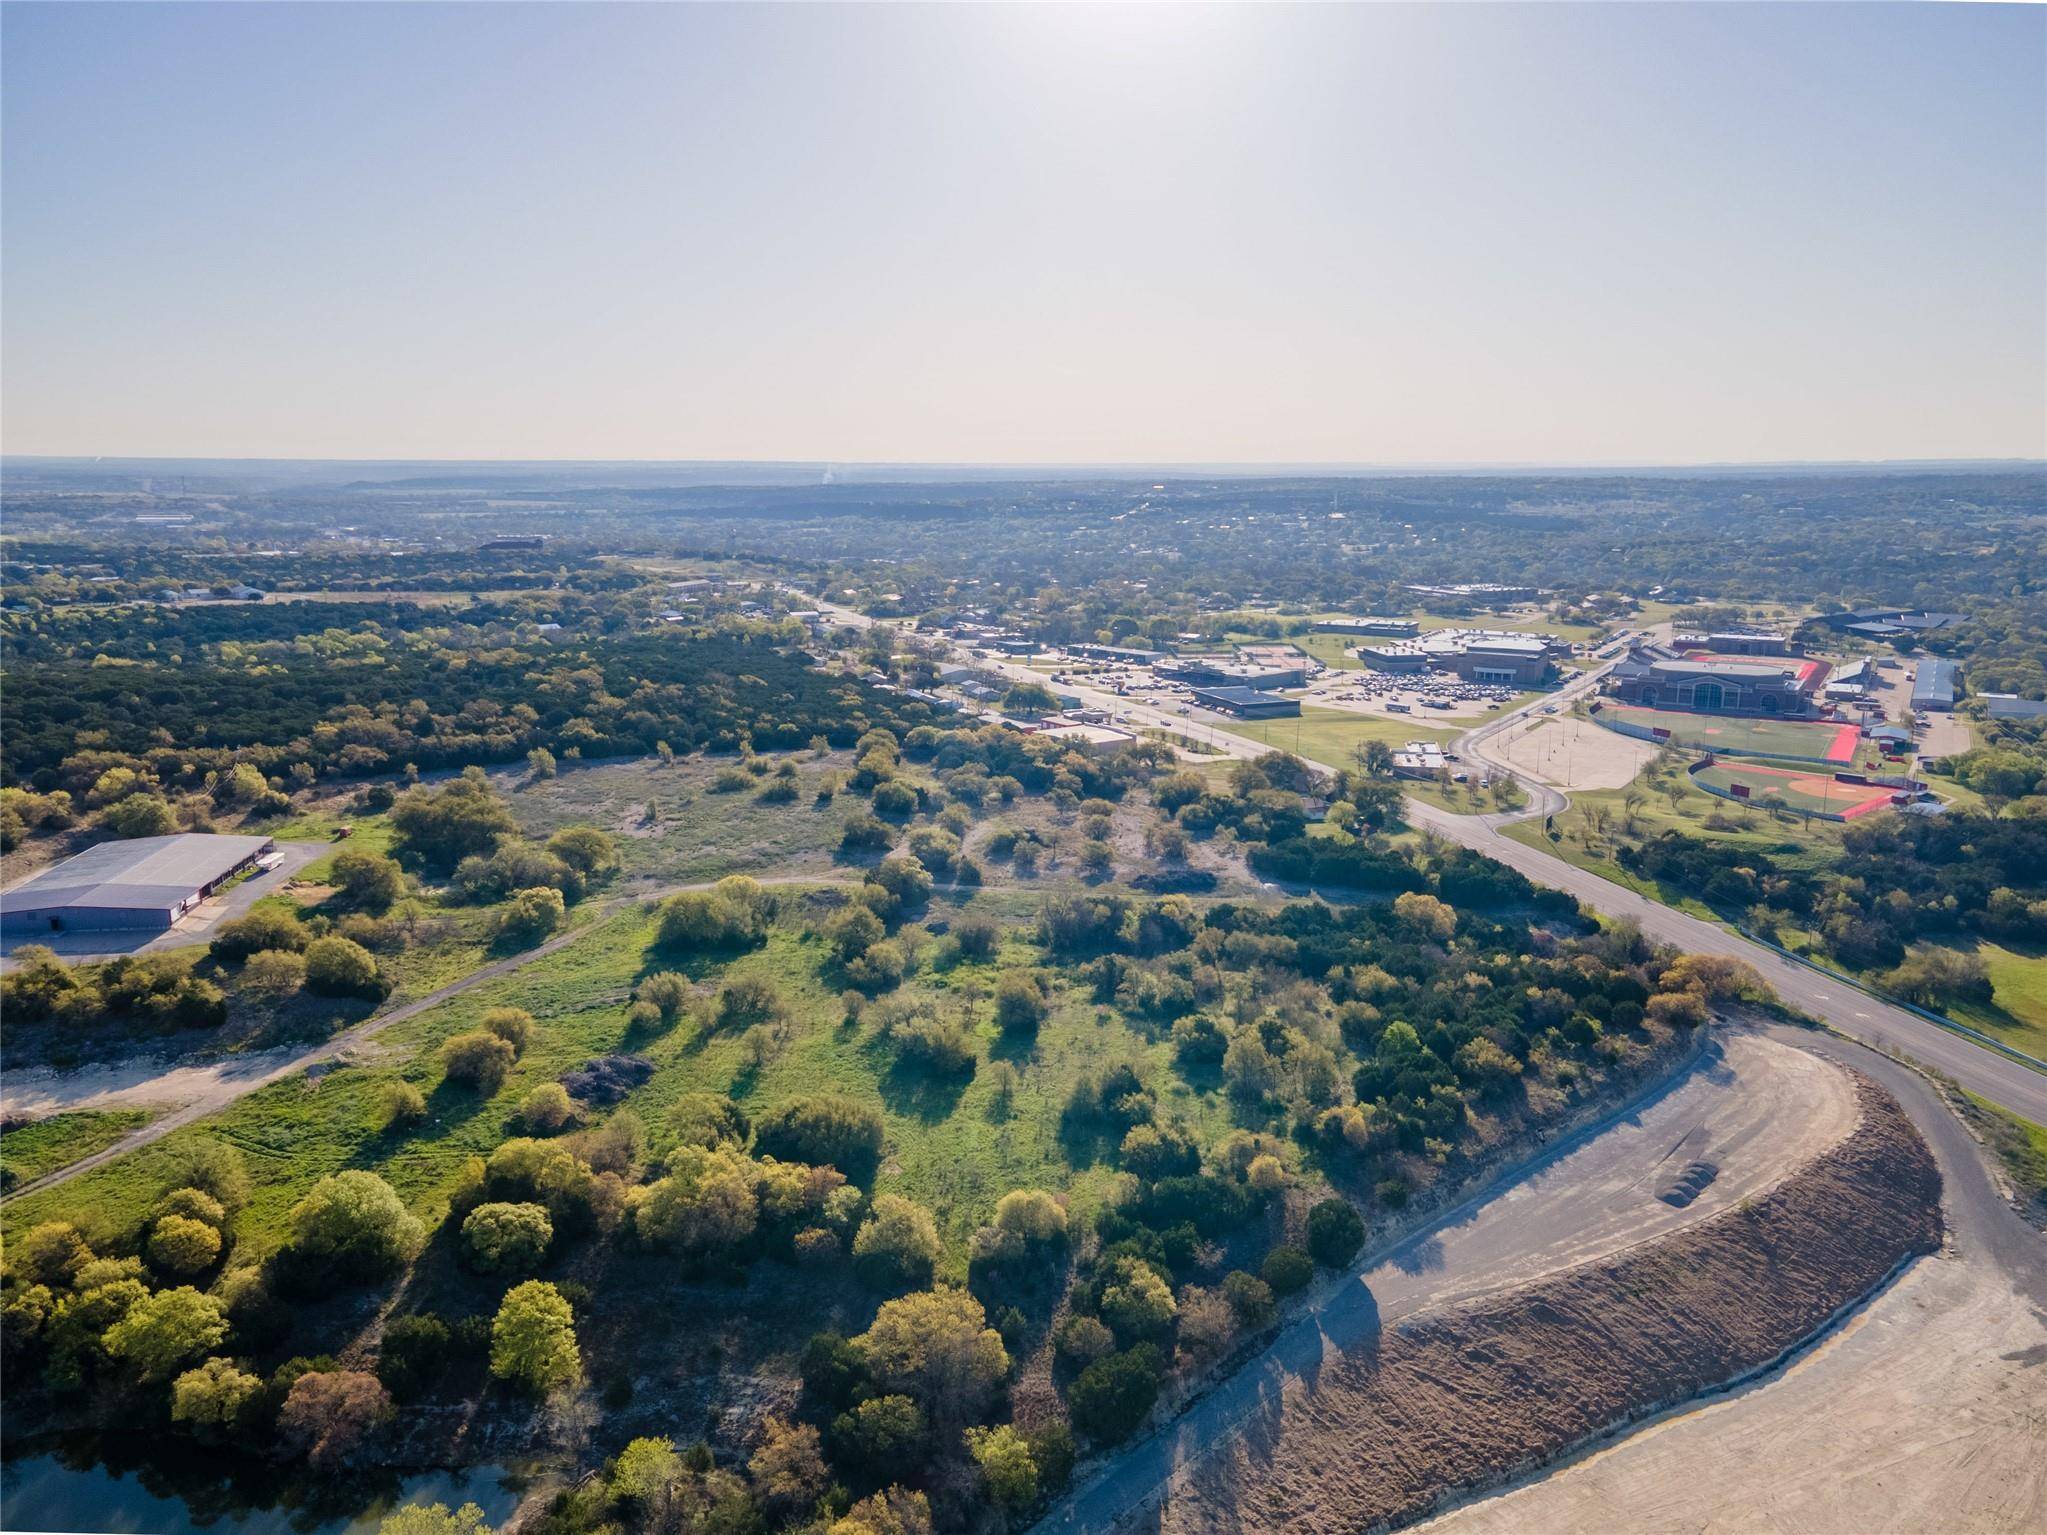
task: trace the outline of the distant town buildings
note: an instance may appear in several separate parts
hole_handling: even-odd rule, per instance
[[[1313,632],[1362,637],[1412,638],[1420,633],[1418,621],[1404,618],[1377,616],[1341,617],[1316,621]]]
[[[1408,584],[1405,589],[1422,597],[1480,603],[1498,606],[1538,601],[1543,592],[1535,586],[1485,582],[1436,585],[1426,584]]]
[[[483,552],[544,549],[547,542],[547,535],[505,535],[486,540],[478,548]]]

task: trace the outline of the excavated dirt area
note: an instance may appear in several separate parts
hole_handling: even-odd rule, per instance
[[[1526,1287],[1417,1318],[1330,1358],[1317,1375],[1292,1382],[1239,1433],[1175,1477],[1166,1502],[1143,1519],[1144,1528],[1181,1535],[1274,1532],[1343,1535],[1415,1520],[1456,1494],[1511,1479],[1623,1424],[1767,1366],[1873,1290],[1905,1259],[1941,1245],[1940,1178],[1932,1157],[1891,1095],[1856,1073],[1857,1124],[1848,1135],[1767,1192],[1678,1231]]]

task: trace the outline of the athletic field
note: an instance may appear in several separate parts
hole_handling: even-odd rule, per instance
[[[1840,783],[1828,771],[1807,771],[1724,761],[1692,771],[1693,781],[1706,790],[1734,800],[1761,805],[1773,797],[1793,812],[1811,812],[1849,820],[1887,808],[1895,791],[1882,786]]]
[[[1857,725],[1828,722],[1736,717],[1654,709],[1608,701],[1593,717],[1598,723],[1633,727],[1628,733],[1666,735],[1681,746],[1747,755],[1847,764],[1855,762],[1861,731]]]

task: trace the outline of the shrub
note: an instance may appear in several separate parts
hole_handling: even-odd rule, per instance
[[[227,1219],[226,1207],[218,1199],[202,1190],[189,1186],[170,1191],[158,1204],[156,1212],[159,1216],[174,1215],[185,1217],[219,1230],[224,1230]]]
[[[1164,1335],[1171,1327],[1178,1309],[1169,1284],[1153,1267],[1138,1258],[1114,1259],[1100,1297],[1099,1313],[1122,1340],[1134,1340]]]
[[[531,1014],[523,1009],[512,1007],[499,1007],[486,1010],[480,1021],[482,1029],[511,1045],[516,1057],[522,1056],[538,1034],[537,1024]]]
[[[856,1341],[875,1380],[884,1390],[914,1397],[939,1423],[956,1424],[978,1416],[1008,1371],[1009,1359],[999,1333],[988,1327],[981,1303],[966,1291],[942,1288],[885,1301],[866,1333]]]
[[[574,1118],[574,1106],[565,1088],[560,1083],[543,1083],[533,1088],[523,1100],[520,1111],[521,1122],[529,1134],[549,1134],[560,1130]]]
[[[886,1194],[876,1197],[870,1217],[858,1230],[853,1247],[856,1270],[863,1281],[880,1290],[927,1284],[942,1249],[932,1214],[921,1206],[898,1196]]]
[[[307,960],[298,953],[280,949],[261,950],[249,957],[242,970],[239,979],[240,988],[253,995],[279,1000],[295,995],[304,987],[307,976]]]
[[[1243,1326],[1256,1328],[1269,1321],[1275,1309],[1274,1290],[1268,1282],[1239,1269],[1227,1275],[1222,1286],[1222,1294]]]
[[[218,963],[231,963],[244,960],[261,951],[303,952],[312,940],[311,933],[295,913],[275,908],[258,906],[240,918],[221,924],[208,945],[208,955]]]
[[[105,1331],[103,1342],[108,1355],[131,1366],[144,1381],[165,1380],[189,1361],[212,1350],[224,1340],[229,1328],[220,1303],[188,1285],[138,1298],[125,1314]]]
[[[172,1387],[171,1417],[174,1422],[186,1423],[198,1430],[224,1432],[233,1429],[264,1387],[261,1379],[224,1358],[214,1358],[178,1376]]]
[[[1004,1032],[1035,1031],[1047,1015],[1049,1006],[1043,991],[1035,977],[1023,971],[1006,971],[997,980],[994,998],[995,1022]]]
[[[1038,1469],[1029,1443],[1013,1426],[1006,1424],[991,1428],[970,1428],[964,1436],[968,1452],[980,1468],[990,1498],[1006,1509],[1021,1510],[1036,1502],[1039,1492]]]
[[[492,1375],[541,1396],[576,1381],[582,1371],[571,1306],[553,1284],[530,1280],[513,1288],[504,1298],[492,1325],[490,1365]]]
[[[997,1201],[993,1223],[997,1229],[1013,1234],[1026,1244],[1035,1247],[1062,1246],[1068,1235],[1067,1213],[1055,1196],[1043,1190],[1012,1190]]]
[[[529,1273],[542,1262],[553,1239],[553,1224],[546,1209],[538,1204],[497,1202],[481,1204],[462,1221],[461,1237],[465,1255],[475,1268],[486,1273]]]
[[[777,1019],[784,1013],[784,1004],[779,991],[772,981],[760,976],[740,976],[731,980],[719,991],[717,999],[717,1022],[719,1027],[744,1027]]]
[[[911,1398],[901,1395],[883,1395],[859,1403],[833,1420],[830,1439],[836,1460],[865,1479],[890,1480],[912,1475],[920,1468],[927,1425],[923,1412]]]
[[[158,1219],[151,1231],[147,1246],[149,1261],[159,1269],[176,1275],[190,1275],[209,1267],[219,1255],[222,1244],[221,1234],[214,1226],[182,1215],[168,1214]]]
[[[1070,1368],[1083,1367],[1107,1356],[1115,1351],[1115,1337],[1106,1325],[1095,1317],[1075,1314],[1069,1317],[1059,1328],[1055,1340],[1055,1348],[1060,1361]]]
[[[762,1441],[747,1461],[752,1488],[772,1517],[787,1518],[809,1510],[829,1486],[831,1477],[822,1457],[818,1430],[810,1424],[795,1424],[773,1414],[764,1421]]]
[[[1081,1372],[1068,1391],[1068,1406],[1074,1425],[1100,1444],[1115,1444],[1128,1436],[1145,1421],[1156,1401],[1163,1374],[1162,1356],[1156,1346],[1146,1342],[1130,1350],[1096,1361]]]
[[[730,1099],[706,1092],[690,1092],[680,1096],[668,1111],[668,1118],[681,1144],[710,1148],[722,1145],[744,1147],[751,1129],[746,1114]]]
[[[516,1060],[516,1052],[510,1043],[485,1030],[475,1030],[452,1036],[443,1043],[440,1053],[445,1078],[487,1096],[499,1091]]]
[[[425,1096],[418,1087],[408,1082],[394,1081],[384,1085],[380,1092],[379,1105],[379,1117],[382,1128],[388,1131],[419,1123],[426,1117],[427,1106]]]
[[[451,1346],[451,1333],[445,1322],[428,1312],[394,1318],[384,1329],[376,1371],[381,1382],[399,1400],[410,1400],[425,1393],[442,1372]]]
[[[280,1441],[320,1471],[348,1464],[393,1417],[391,1397],[375,1376],[361,1371],[328,1370],[303,1373],[292,1385],[278,1416],[278,1429]]]
[[[416,1253],[424,1232],[390,1185],[373,1173],[353,1168],[318,1180],[287,1217],[294,1249],[326,1264],[336,1275],[349,1278],[370,1278],[398,1269]]]
[[[720,882],[712,892],[684,892],[671,898],[661,909],[657,940],[661,946],[694,951],[726,951],[750,946],[764,939],[772,914],[772,900],[755,881],[734,875]]]
[[[662,1022],[673,1024],[688,1005],[693,994],[691,986],[685,977],[673,971],[662,971],[645,976],[635,988],[634,995],[636,1000],[650,1004],[657,1010]]]
[[[872,1180],[884,1142],[884,1125],[877,1112],[850,1099],[833,1094],[793,1099],[772,1109],[759,1124],[755,1144],[760,1154],[813,1166],[828,1165],[836,1168],[851,1181],[864,1184]]]
[[[1334,1269],[1346,1267],[1354,1258],[1364,1239],[1364,1222],[1348,1201],[1333,1197],[1320,1202],[1310,1209],[1307,1226],[1308,1251],[1319,1264]]]
[[[566,826],[553,834],[545,844],[546,852],[564,862],[592,881],[616,872],[619,867],[616,839],[593,825]]]
[[[404,893],[404,876],[399,865],[391,858],[362,849],[344,849],[333,856],[330,876],[339,893],[348,903],[374,911],[385,910]]]
[[[806,1344],[799,1363],[804,1390],[812,1398],[837,1408],[849,1408],[870,1395],[872,1383],[864,1354],[858,1346],[834,1331],[822,1331],[811,1336]]]
[[[849,817],[841,830],[840,849],[846,852],[884,851],[892,845],[895,833],[888,824],[869,812],[861,811]]]
[[[1305,1252],[1292,1246],[1278,1246],[1268,1253],[1261,1267],[1261,1277],[1274,1294],[1283,1297],[1298,1293],[1312,1281],[1315,1261]]]
[[[496,927],[499,938],[511,943],[529,946],[539,942],[557,930],[566,919],[566,907],[562,892],[549,886],[521,889],[511,896],[498,915]]]
[[[311,941],[305,951],[306,985],[318,994],[337,996],[374,994],[378,988],[378,969],[375,959],[366,949],[348,939],[330,935]]]

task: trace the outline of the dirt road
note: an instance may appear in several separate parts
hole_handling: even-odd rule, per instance
[[[1725,1397],[1682,1408],[1622,1440],[1523,1486],[1470,1503],[1418,1527],[1432,1535],[1531,1535],[1620,1528],[1651,1535],[1768,1529],[1802,1535],[1932,1535],[1936,1532],[2007,1532],[2047,1527],[2047,1305],[2047,1244],[2002,1202],[1966,1134],[1918,1076],[1851,1043],[1825,1040],[1810,1046],[1876,1076],[1904,1107],[1941,1166],[1948,1247],[1917,1263],[1837,1332],[1786,1369]]]
[[[1846,1077],[1808,1053],[1750,1032],[1735,1032],[1654,1097],[1612,1124],[1559,1148],[1518,1179],[1469,1203],[1381,1255],[1287,1329],[1257,1361],[1221,1383],[1172,1424],[1115,1459],[1047,1518],[1045,1529],[1100,1532],[1161,1499],[1170,1504],[1173,1487],[1291,1386],[1313,1378],[1329,1360],[1365,1346],[1390,1323],[1590,1262],[1755,1198],[1844,1135],[1855,1121],[1854,1100]],[[1660,1176],[1670,1171],[1672,1156],[1714,1159],[1720,1174],[1690,1206],[1673,1207],[1654,1197]]]
[[[62,1183],[220,1110],[242,1097],[315,1065],[340,1058],[394,1024],[413,1018],[475,987],[508,975],[577,941],[596,928],[611,908],[636,900],[658,900],[683,891],[715,888],[714,881],[664,887],[629,897],[615,897],[602,902],[593,917],[531,949],[488,964],[424,996],[372,1016],[316,1045],[166,1070],[161,1063],[146,1061],[69,1073],[10,1073],[0,1085],[0,1105],[9,1113],[26,1112],[38,1116],[67,1109],[176,1104],[171,1111],[101,1151],[11,1190],[1,1203]],[[851,878],[809,874],[756,877],[757,884],[780,886],[857,885]]]

